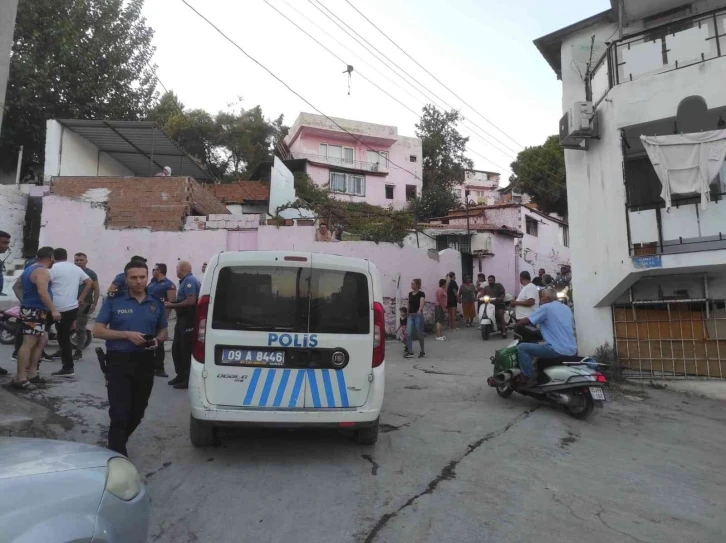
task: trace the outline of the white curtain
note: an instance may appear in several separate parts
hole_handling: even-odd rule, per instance
[[[705,210],[710,199],[710,183],[721,173],[726,157],[726,130],[718,130],[705,132],[663,136],[641,136],[641,140],[662,185],[661,197],[665,200],[666,209],[671,208],[671,194],[701,194],[701,207]]]

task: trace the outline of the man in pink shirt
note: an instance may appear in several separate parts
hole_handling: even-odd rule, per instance
[[[439,287],[436,292],[435,318],[436,328],[436,341],[443,341],[447,338],[443,334],[443,326],[446,321],[448,296],[445,289],[446,285],[446,279],[440,279],[439,283]]]

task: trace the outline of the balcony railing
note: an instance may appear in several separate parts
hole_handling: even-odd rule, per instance
[[[711,191],[711,200],[706,209],[701,209],[698,197],[673,202],[673,206],[666,212],[662,202],[653,202],[654,205],[626,205],[631,256],[639,256],[696,252],[712,250],[726,249],[726,192],[717,192]]]
[[[364,171],[374,173],[388,173],[388,168],[387,162],[384,158],[380,163],[365,162],[314,154],[308,153],[292,152],[295,159],[307,159],[311,161],[338,167]]]
[[[604,57],[594,66],[590,76],[591,99],[595,104],[599,103],[613,86],[726,56],[726,9],[722,9],[700,14],[647,30],[612,43],[608,48]]]

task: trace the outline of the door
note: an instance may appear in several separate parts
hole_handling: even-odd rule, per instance
[[[307,384],[305,379],[308,359],[304,355],[316,343],[309,333],[309,293],[311,258],[309,253],[251,252],[246,254],[228,253],[221,255],[213,276],[209,312],[211,319],[207,326],[205,349],[205,364],[208,374],[205,383],[207,397],[211,404],[253,408],[290,409],[303,408]]]
[[[473,270],[474,270],[473,261],[473,257],[470,253],[466,253],[462,252],[461,254],[462,270],[462,281],[464,276],[469,276],[474,277]]]
[[[319,409],[358,407],[366,403],[370,387],[369,377],[372,371],[373,337],[372,284],[366,261],[313,253],[310,287],[310,337],[314,337],[319,348],[325,357],[345,356],[345,365],[338,370],[324,358],[318,368],[308,369],[306,374],[305,407]]]

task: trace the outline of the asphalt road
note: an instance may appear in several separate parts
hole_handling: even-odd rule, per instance
[[[261,430],[225,432],[218,448],[195,450],[188,440],[188,402],[185,391],[174,390],[158,378],[145,419],[130,441],[129,454],[145,479],[154,506],[150,542],[489,542],[726,542],[726,462],[726,402],[632,385],[608,393],[611,400],[584,423],[567,416],[563,411],[515,394],[505,401],[484,383],[491,371],[490,356],[505,340],[480,341],[475,330],[463,329],[447,342],[428,341],[428,358],[404,360],[400,344],[388,342],[386,397],[382,417],[383,431],[376,446],[362,448],[338,432]],[[107,420],[105,390],[91,349],[77,366],[76,378],[54,380],[46,389],[28,394],[36,414],[45,412],[44,431],[60,438],[103,444]],[[0,365],[11,370],[10,347],[0,347]],[[60,363],[43,363],[44,372],[56,371]]]

